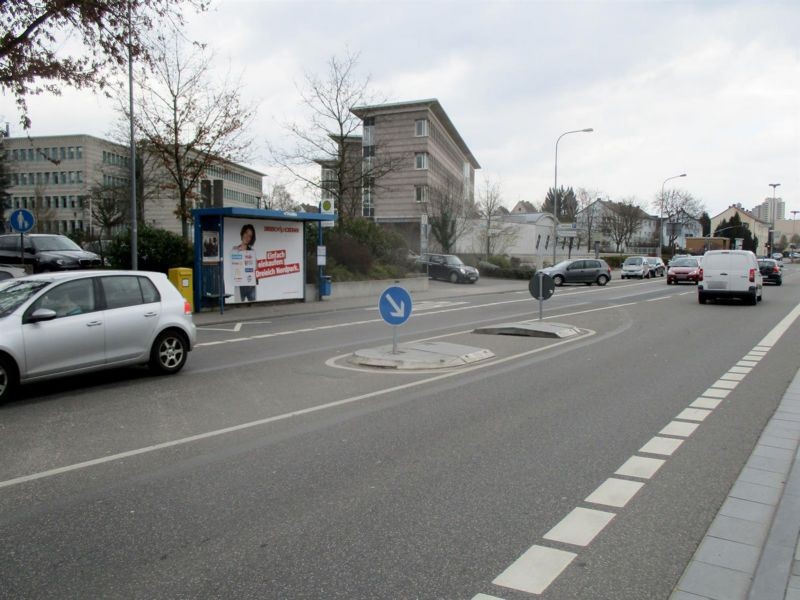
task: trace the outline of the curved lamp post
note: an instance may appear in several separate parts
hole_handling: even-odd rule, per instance
[[[688,175],[685,173],[678,175],[669,177],[662,182],[660,208],[659,219],[658,242],[658,256],[662,257],[663,237],[662,231],[663,229],[663,215],[664,193],[664,188],[667,181],[678,178],[686,177]]]
[[[554,214],[553,237],[553,264],[556,265],[556,250],[558,218],[558,200],[557,177],[558,170],[557,168],[558,144],[561,138],[569,134],[587,132],[594,132],[593,128],[584,128],[586,129],[568,131],[563,133],[557,138],[555,146],[555,165],[554,188],[554,196],[553,200],[554,204],[553,209]]]
[[[776,188],[780,186],[780,183],[772,183],[768,184],[773,190],[773,194],[772,201],[769,212],[769,218],[771,229],[768,235],[769,254],[771,255],[774,251],[774,243],[775,215],[777,211],[776,200]]]

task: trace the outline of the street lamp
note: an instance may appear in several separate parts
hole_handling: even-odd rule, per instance
[[[774,251],[774,240],[772,239],[774,235],[775,220],[776,206],[776,188],[780,186],[780,183],[772,183],[768,184],[773,190],[773,195],[769,213],[769,217],[772,228],[768,236],[769,252],[770,256]]]
[[[594,132],[593,128],[584,128],[586,129],[568,131],[561,134],[557,139],[555,146],[555,167],[554,184],[553,205],[554,212],[553,239],[553,263],[555,266],[556,260],[556,246],[557,236],[558,214],[558,199],[557,176],[558,171],[557,166],[558,148],[558,144],[561,138],[569,134],[587,132]]]
[[[660,208],[659,219],[658,242],[658,252],[657,254],[660,258],[662,254],[663,238],[662,239],[663,220],[664,189],[664,188],[667,181],[678,178],[686,177],[688,175],[685,173],[678,175],[669,177],[662,182]]]
[[[793,218],[792,239],[794,239],[795,235],[796,219],[796,215],[799,211],[797,210],[793,210],[789,212],[792,214]],[[790,253],[791,262],[794,263],[794,255],[796,252],[796,248],[794,248],[790,245],[791,252]]]

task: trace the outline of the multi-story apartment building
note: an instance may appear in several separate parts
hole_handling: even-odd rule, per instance
[[[475,172],[480,166],[437,99],[422,100],[378,105],[353,107],[350,111],[363,121],[361,143],[362,193],[362,215],[371,218],[376,222],[395,229],[404,236],[414,248],[420,244],[420,227],[431,210],[433,194],[449,193],[460,198],[468,207],[474,204],[474,184]]]
[[[760,204],[756,206],[750,211],[755,218],[764,222],[773,224],[777,221],[781,220],[785,220],[785,202],[780,198],[776,198],[768,197]]]
[[[89,135],[67,135],[35,137],[7,137],[2,141],[12,186],[8,191],[7,209],[24,208],[32,211],[37,221],[36,231],[68,234],[81,230],[91,237],[101,234],[93,217],[93,199],[100,188],[125,190],[130,187],[129,147]],[[175,213],[177,198],[165,175],[144,152],[144,175],[139,180],[144,183],[142,210],[145,224],[180,233],[182,227]],[[258,208],[262,197],[262,173],[233,163],[222,162],[206,170],[206,179],[219,181],[216,205]],[[198,183],[194,195],[195,208],[203,205],[202,184]]]

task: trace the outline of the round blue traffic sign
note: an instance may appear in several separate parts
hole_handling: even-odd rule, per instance
[[[412,301],[409,292],[403,288],[398,286],[393,286],[386,289],[381,295],[379,301],[379,311],[384,321],[391,325],[400,325],[406,322],[410,316],[412,311]]]
[[[9,224],[14,231],[21,233],[25,233],[33,229],[36,221],[33,213],[25,209],[17,209],[11,213],[9,220]]]

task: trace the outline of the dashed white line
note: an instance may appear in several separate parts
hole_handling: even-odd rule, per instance
[[[752,367],[740,367],[734,366],[729,369],[729,373],[746,374],[747,374],[752,371]]]
[[[732,381],[720,379],[715,382],[712,387],[732,390],[736,388],[739,382],[737,381]]]
[[[698,423],[694,423],[679,421],[672,421],[659,432],[660,434],[681,437],[689,437],[696,430],[699,425]]]
[[[643,479],[651,479],[655,474],[666,461],[662,459],[649,458],[647,457],[632,456],[614,473],[617,475],[628,476]]]
[[[716,408],[721,403],[722,399],[717,399],[702,397],[700,397],[690,404],[690,407],[695,408],[707,409],[712,410]]]
[[[739,382],[744,379],[746,374],[738,373],[733,373],[729,372],[724,374],[720,377],[721,380],[725,380]]]
[[[530,548],[491,583],[501,586],[534,594],[541,594],[575,558],[578,554],[537,545]]]
[[[640,448],[639,452],[643,453],[670,456],[682,445],[683,441],[682,439],[660,437],[656,436]]]
[[[710,398],[717,398],[724,399],[730,394],[730,390],[714,388],[713,387],[706,390],[702,395],[702,396]]]
[[[644,483],[613,478],[609,478],[585,499],[586,502],[616,507],[620,508],[625,506],[639,490],[643,487]]]
[[[676,417],[677,419],[693,421],[702,421],[712,412],[709,410],[705,410],[693,408],[686,408],[680,413]]]
[[[615,513],[577,507],[565,517],[560,522],[544,535],[544,539],[580,546],[586,546],[614,519]]]

